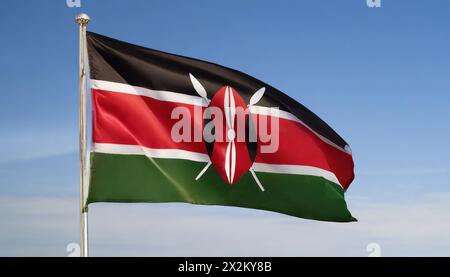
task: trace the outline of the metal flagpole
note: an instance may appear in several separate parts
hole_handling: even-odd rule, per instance
[[[86,79],[85,60],[86,38],[86,25],[89,23],[90,19],[87,14],[82,13],[77,16],[75,21],[79,26],[79,87],[80,97],[79,120],[79,139],[80,161],[80,257],[88,257],[88,218],[87,209],[85,209],[86,189],[86,142],[87,138],[86,131]]]

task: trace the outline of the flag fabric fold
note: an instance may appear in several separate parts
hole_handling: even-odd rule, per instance
[[[244,73],[212,63],[137,46],[88,31],[87,36],[92,102],[92,146],[89,190],[87,204],[98,202],[181,202],[199,204],[233,206],[267,210],[304,218],[327,221],[346,222],[355,220],[347,208],[344,193],[354,178],[352,154],[349,146],[335,131],[316,115],[297,101],[273,87]]]

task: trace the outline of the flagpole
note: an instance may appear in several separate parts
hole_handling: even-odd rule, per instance
[[[87,14],[82,13],[77,16],[75,20],[79,27],[79,95],[80,99],[79,116],[79,139],[80,161],[80,257],[88,257],[88,218],[87,209],[85,209],[86,189],[86,151],[87,147],[86,142],[87,138],[86,131],[86,79],[85,60],[86,38],[86,25],[89,23],[90,19]]]

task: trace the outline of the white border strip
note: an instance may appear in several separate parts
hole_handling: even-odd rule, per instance
[[[102,153],[113,154],[140,155],[144,155],[151,158],[160,158],[177,159],[181,159],[202,162],[207,162],[210,160],[208,155],[200,153],[183,150],[175,149],[159,149],[149,148],[141,146],[131,145],[114,144],[104,143],[95,143],[93,148],[93,152]]]
[[[174,102],[193,105],[200,106],[205,106],[204,102],[202,97],[173,92],[169,91],[159,90],[153,90],[141,87],[133,86],[131,85],[113,82],[98,80],[90,79],[91,89],[96,89],[119,93],[129,94],[149,97],[158,100],[163,101]]]
[[[144,155],[150,158],[157,158],[180,159],[202,162],[209,162],[210,160],[208,155],[200,153],[183,150],[173,149],[156,149],[133,145],[112,144],[106,143],[93,143],[93,152],[110,154],[133,155]],[[292,165],[269,164],[263,163],[253,163],[252,168],[257,172],[261,172],[285,174],[289,174],[306,175],[322,177],[342,187],[334,173],[320,168],[310,166]]]
[[[120,93],[136,95],[148,97],[162,101],[164,101],[180,103],[206,107],[205,101],[199,96],[188,95],[181,93],[159,90],[153,90],[121,83],[100,80],[90,79],[91,89],[97,89],[116,93]],[[352,155],[350,147],[347,145],[344,149],[334,143],[316,132],[294,115],[286,111],[279,110],[278,108],[265,107],[261,106],[251,106],[250,109],[251,113],[255,114],[275,116],[296,122],[304,126],[324,142],[350,155]]]
[[[254,163],[252,167],[255,171],[260,172],[274,173],[291,174],[307,175],[316,176],[322,177],[332,182],[337,184],[342,187],[335,174],[329,171],[319,168],[310,166],[292,165],[271,164],[261,163]]]

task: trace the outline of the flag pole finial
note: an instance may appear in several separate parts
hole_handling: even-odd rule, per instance
[[[90,17],[85,13],[81,13],[76,16],[75,21],[78,25],[85,26],[90,22]]]

